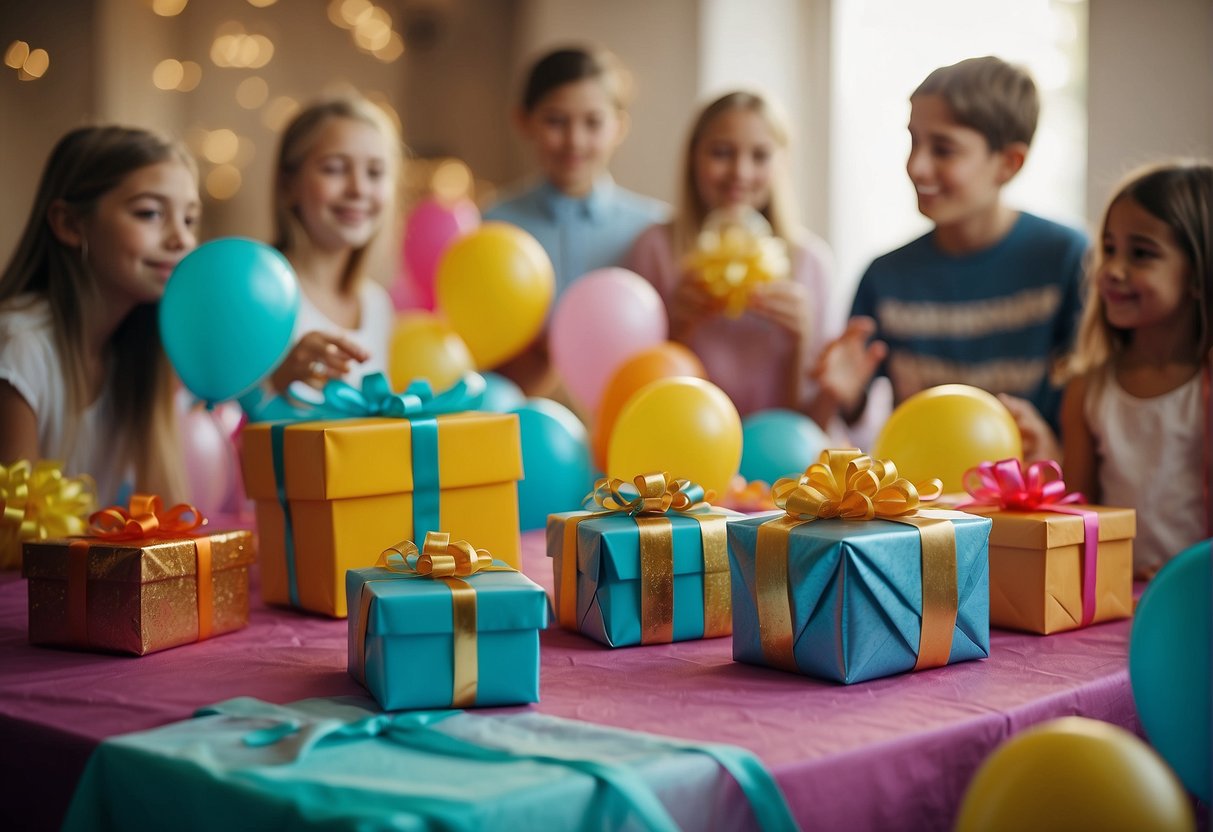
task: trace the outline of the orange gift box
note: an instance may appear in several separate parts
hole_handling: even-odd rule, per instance
[[[256,557],[252,532],[240,530],[187,537],[152,537],[134,540],[107,540],[99,538],[77,538],[28,541],[23,545],[23,576],[29,579],[29,643],[143,655],[246,627],[249,613],[248,568]],[[199,540],[210,541],[209,591],[199,596]],[[203,564],[204,579],[209,566]]]
[[[345,572],[373,565],[380,552],[402,539],[416,538],[415,512],[426,511],[431,522],[456,538],[474,540],[513,567],[519,567],[520,545],[516,482],[523,476],[518,416],[510,414],[467,412],[427,418],[428,429],[403,418],[358,418],[249,425],[243,433],[242,464],[246,491],[255,501],[259,538],[262,598],[268,603],[288,605],[337,617],[346,617]]]
[[[964,511],[990,517],[993,522],[989,545],[991,626],[1033,632],[1046,635],[1132,616],[1132,550],[1136,527],[1135,510],[1079,504],[1080,495],[1066,493],[1059,466],[1054,462],[1035,463],[1025,468],[1015,459],[995,463],[984,463],[966,474],[966,489],[979,504],[959,503]],[[1094,548],[1094,584],[1086,602],[1094,609],[1084,609],[1084,562],[1087,550],[1085,513],[1097,519],[1098,539]]]

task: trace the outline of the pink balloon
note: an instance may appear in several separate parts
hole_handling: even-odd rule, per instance
[[[396,284],[405,284],[399,289],[393,287],[392,296],[398,310],[417,309],[433,310],[435,306],[434,285],[437,264],[451,243],[459,237],[478,227],[480,220],[479,212],[474,203],[465,198],[450,204],[428,197],[417,203],[406,219],[402,253],[404,269]]]
[[[668,333],[666,309],[657,291],[642,277],[623,268],[606,268],[593,271],[577,279],[559,298],[552,317],[549,334],[549,347],[553,366],[572,397],[588,413],[595,413],[608,381],[621,364],[636,353],[665,341]]]
[[[214,516],[233,513],[240,500],[237,494],[241,489],[239,464],[233,436],[240,426],[243,418],[240,407],[233,403],[220,404],[211,411],[195,402],[187,390],[182,389],[177,394],[176,403],[187,484],[189,488],[188,500],[205,515]]]

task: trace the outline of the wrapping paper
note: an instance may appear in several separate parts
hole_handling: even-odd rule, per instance
[[[547,598],[541,587],[499,560],[481,571],[437,575],[394,570],[381,566],[347,572],[346,583],[349,610],[349,670],[386,710],[522,704],[539,701],[539,630],[547,625]],[[460,614],[461,600],[471,611]]]
[[[787,570],[795,670],[801,673],[848,684],[913,670],[918,662],[923,597],[920,530],[902,523],[877,519],[862,521],[823,519],[795,526],[788,537]],[[964,515],[951,521],[955,534],[957,611],[947,658],[948,664],[989,656],[988,553],[989,519]],[[760,526],[771,518],[756,517],[728,524],[733,604],[733,656],[737,661],[766,665],[756,603],[755,553]]]
[[[64,830],[275,828],[338,830],[626,829],[741,828],[712,822],[720,802],[718,783],[726,771],[742,787],[754,808],[746,826],[774,832],[797,829],[780,791],[756,757],[741,749],[684,742],[538,715],[483,717],[452,710],[398,715],[375,714],[341,701],[312,700],[281,707],[243,697],[201,710],[195,719],[105,742],[90,763],[69,810]]]
[[[965,511],[990,517],[993,522],[990,540],[990,626],[1027,631],[1046,635],[1083,627],[1083,555],[1085,532],[1082,516],[1044,511],[1008,511],[973,506]],[[1133,609],[1132,548],[1136,522],[1134,510],[1085,505],[1072,506],[1098,515],[1098,546],[1096,556],[1094,623],[1131,617]]]
[[[27,542],[24,547],[23,575],[29,579],[29,639],[31,644],[70,647],[142,655],[200,640],[196,539],[178,538],[112,542],[90,538]],[[255,557],[252,532],[240,530],[204,535],[211,542],[211,636],[246,627],[249,613],[249,568]],[[72,543],[78,544],[87,540],[87,554],[83,567],[84,587],[73,586],[80,573],[72,574]],[[84,640],[72,633],[71,597],[85,599],[83,614]]]
[[[438,416],[422,425],[403,418],[375,418],[250,425],[243,435],[242,460],[246,490],[255,502],[260,541],[263,597],[268,603],[289,605],[342,618],[347,614],[343,585],[345,570],[371,566],[379,552],[403,538],[423,537],[425,531],[441,528],[485,547],[513,567],[519,563],[517,481],[522,474],[518,421],[515,415],[468,413]],[[415,529],[415,519],[423,516],[429,528]]]
[[[575,617],[563,625],[611,647],[727,636],[731,630],[727,557],[722,545],[719,558],[704,558],[704,528],[701,520],[673,513],[658,520],[668,525],[670,540],[668,572],[657,577],[665,584],[656,591],[669,594],[661,614],[670,622],[664,634],[646,634],[644,611],[645,558],[640,519],[624,515],[585,518],[576,526],[576,548]],[[565,547],[566,524],[585,515],[581,511],[550,515],[547,530],[547,553],[553,560],[558,611],[568,604],[562,584],[567,585]],[[722,541],[726,521],[718,516]]]

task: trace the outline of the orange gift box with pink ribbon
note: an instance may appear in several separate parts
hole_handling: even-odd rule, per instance
[[[957,503],[961,510],[990,517],[993,522],[990,538],[990,626],[1049,635],[1133,615],[1132,585],[1133,540],[1137,526],[1134,509],[1086,505],[1082,494],[1067,491],[1059,464],[1051,460],[1024,466],[1017,458],[984,463],[964,473],[964,486],[970,498]]]
[[[114,506],[92,514],[86,536],[25,542],[23,552],[23,576],[29,579],[29,636],[31,644],[143,655],[243,628],[249,620],[248,569],[256,555],[251,531],[243,530],[204,533],[205,518],[192,506],[182,504],[166,509],[158,496],[135,494],[128,508]]]

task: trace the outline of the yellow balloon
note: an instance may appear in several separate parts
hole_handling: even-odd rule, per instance
[[[538,335],[545,321],[555,291],[555,278],[551,262],[541,245],[525,231],[507,223],[489,222],[452,243],[439,262],[435,283],[438,308],[466,343],[478,368],[489,369],[518,354]]]
[[[413,379],[428,379],[435,391],[445,390],[473,369],[473,359],[466,345],[444,320],[425,311],[410,311],[399,316],[391,339],[389,359],[389,376],[392,388],[398,391],[404,390]]]
[[[965,471],[983,462],[1022,457],[1021,437],[1017,425],[1007,408],[993,395],[977,388],[959,384],[948,384],[922,391],[910,397],[895,409],[875,440],[872,452],[873,457],[892,460],[900,474],[915,482],[934,477],[941,479],[945,492],[963,491],[962,478]]]
[[[616,421],[608,446],[607,475],[629,481],[638,474],[660,470],[678,478],[689,479],[722,495],[740,466],[742,433],[739,413],[726,394],[710,382],[692,377],[672,377],[655,381],[642,388],[625,404]]]
[[[960,808],[956,832],[1007,832],[1030,829],[1034,832],[1071,832],[1075,830],[1179,832],[1196,829],[1190,801],[1174,774],[1151,748],[1130,732],[1111,724],[1080,717],[1066,717],[1038,725],[1007,740],[983,763],[968,788]]]

